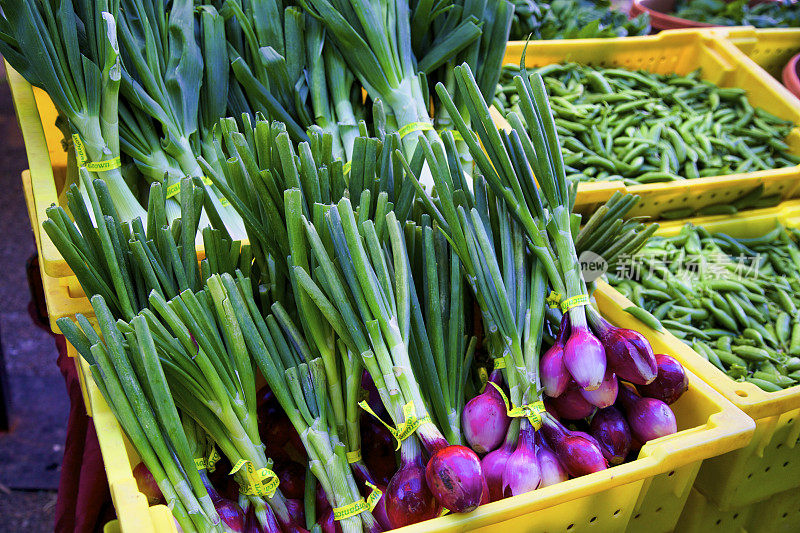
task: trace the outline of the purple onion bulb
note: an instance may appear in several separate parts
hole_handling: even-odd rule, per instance
[[[502,475],[506,464],[515,447],[513,444],[506,442],[500,447],[484,456],[481,461],[481,465],[485,480],[487,484],[489,493],[489,501],[492,502],[503,499]]]
[[[516,447],[506,463],[502,476],[503,496],[508,497],[523,494],[538,488],[541,482],[541,474],[536,453],[533,428],[524,420]]]
[[[667,404],[671,404],[678,400],[682,394],[688,390],[689,383],[687,374],[681,363],[671,356],[663,354],[656,354],[655,356],[658,368],[657,376],[652,382],[646,385],[637,385],[636,387],[639,393],[643,396],[659,399]]]
[[[462,411],[462,430],[467,442],[474,451],[479,454],[485,454],[499,447],[505,437],[511,420],[507,415],[505,403],[497,390],[491,383],[495,383],[500,380],[499,371],[493,371],[492,377],[482,393],[477,395],[467,402]]]
[[[606,357],[603,345],[587,328],[574,328],[565,346],[563,358],[564,364],[573,379],[582,389],[595,390],[601,385],[606,372]]]
[[[433,453],[427,464],[425,475],[428,486],[439,504],[454,513],[465,513],[473,510],[479,506],[483,489],[483,477],[479,458],[470,448],[458,445],[449,445],[439,449]]]
[[[627,386],[622,386],[619,392],[620,399],[627,416],[627,420],[634,438],[643,444],[651,440],[672,434],[677,433],[677,424],[674,413],[666,403],[658,399],[640,397]]]
[[[608,366],[619,378],[637,384],[646,384],[655,379],[657,372],[657,363],[649,342],[637,331],[615,327],[603,318],[592,308],[588,307],[587,315],[594,329],[604,346]]]
[[[558,397],[565,391],[570,380],[570,375],[564,363],[564,346],[556,343],[549,349],[545,353],[542,357],[540,363],[540,373],[541,381],[545,394],[551,397]]]
[[[543,419],[542,433],[548,445],[557,456],[569,475],[573,477],[578,477],[606,469],[608,464],[600,448],[595,442],[569,431],[552,417],[545,415]]]
[[[601,384],[597,389],[591,391],[584,389],[580,389],[580,393],[585,400],[592,405],[601,409],[613,405],[616,399],[618,391],[618,381],[615,375],[611,372],[607,372],[605,378]]]
[[[404,463],[391,479],[382,498],[385,502],[386,515],[392,528],[399,528],[436,517],[438,507],[435,499],[428,487],[425,478],[425,469],[419,460],[408,463]]]
[[[620,464],[624,461],[631,449],[631,430],[623,414],[616,408],[612,406],[597,411],[591,421],[590,426],[590,433],[599,444],[601,451],[608,462],[612,465]]]
[[[553,406],[560,418],[568,420],[579,420],[590,416],[596,408],[586,400],[577,385],[572,384],[563,394],[556,398],[551,398],[548,403]]]
[[[245,516],[240,506],[234,501],[223,498],[218,498],[213,500],[213,503],[221,520],[229,529],[231,531],[238,533],[244,532],[245,524]]]
[[[536,434],[536,452],[541,474],[541,479],[540,488],[556,484],[569,479],[568,474],[555,453],[547,446],[539,431]]]

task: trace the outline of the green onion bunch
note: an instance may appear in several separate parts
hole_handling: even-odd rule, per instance
[[[23,2],[3,1],[0,19],[0,51],[6,60],[30,82],[46,91],[61,114],[68,120],[70,134],[78,136],[89,161],[94,163],[107,162],[109,167],[120,155],[119,99],[122,71],[117,33],[119,10],[117,1],[83,2],[63,1],[58,3],[24,0]],[[111,198],[124,221],[144,216],[144,210],[137,200],[135,192],[129,188],[118,166],[97,172],[97,176],[105,181]]]
[[[116,320],[101,296],[92,297],[93,308],[104,340],[100,341],[88,321],[79,315],[80,331],[70,319],[59,319],[59,325],[67,338],[90,364],[97,383],[115,413],[119,413],[118,403],[146,398],[148,390],[125,389],[123,394],[110,388],[115,377],[133,387],[147,379],[157,382],[162,394],[150,404],[159,409],[173,405],[200,425],[234,467],[240,486],[240,502],[245,510],[251,505],[260,522],[266,526],[271,512],[284,526],[297,521],[296,511],[282,495],[271,471],[272,461],[266,457],[257,425],[255,368],[246,343],[251,330],[244,332],[237,319],[237,312],[249,310],[240,295],[253,295],[249,281],[238,272],[235,280],[230,274],[210,275],[201,291],[185,290],[169,301],[154,290],[149,294],[149,306],[128,322]],[[117,354],[126,349],[149,352],[141,358],[148,357],[159,362],[161,370],[156,372],[144,366],[139,372],[140,358],[128,357],[129,363],[115,361],[114,368],[109,370],[96,355],[98,345]],[[179,441],[172,446],[180,457],[183,471],[193,479],[198,473],[187,443]],[[149,439],[175,438],[175,426],[153,425],[145,431]],[[121,423],[138,450],[148,446],[132,426],[121,419]],[[157,465],[145,460],[147,466],[158,480]],[[147,407],[137,417],[147,421]],[[132,376],[129,366],[136,370]]]
[[[204,227],[201,233],[206,257],[198,262],[196,239],[201,211],[204,205],[213,212],[203,186],[184,177],[179,197],[182,216],[168,222],[164,189],[159,182],[151,184],[146,221],[139,218],[127,223],[119,215],[105,181],[91,178],[84,168],[80,173],[91,207],[89,211],[76,185],[71,186],[67,195],[67,204],[74,221],[60,205],[47,208],[48,219],[43,222],[43,227],[74,273],[87,296],[101,295],[116,318],[128,320],[148,306],[149,294],[153,291],[166,298],[172,298],[184,290],[199,290],[210,275],[239,269],[248,274],[252,260],[250,247],[232,240],[221,222],[216,228]]]

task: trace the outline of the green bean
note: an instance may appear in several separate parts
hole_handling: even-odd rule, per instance
[[[676,330],[692,334],[696,338],[706,340],[710,340],[709,336],[701,330],[688,324],[684,324],[676,320],[672,319],[666,319],[661,322],[663,325],[665,327],[672,331]]]
[[[745,377],[745,380],[757,386],[763,390],[767,392],[778,392],[784,388],[772,382],[756,378],[750,377]]]
[[[751,361],[762,361],[770,359],[769,353],[765,349],[749,346],[732,346],[732,352],[742,358]]]
[[[545,70],[545,82],[556,117],[556,125],[564,149],[584,156],[571,159],[571,177],[575,179],[610,179],[612,175],[620,175],[627,184],[659,183],[795,165],[800,159],[789,152],[790,147],[784,140],[791,130],[791,124],[751,105],[742,90],[735,88],[719,88],[701,78],[698,72],[685,76],[663,75],[613,68],[582,66],[573,63]],[[512,92],[504,90],[519,67],[511,67],[501,75],[501,87],[496,98],[506,110],[514,109],[520,104],[511,101]],[[706,214],[732,214],[740,205],[709,208]],[[598,166],[609,174],[588,171]],[[778,201],[779,196],[771,195],[770,202]],[[748,201],[762,203],[761,198]],[[646,146],[658,147],[649,151]],[[590,155],[603,160],[589,159]]]
[[[776,336],[781,346],[786,347],[790,339],[791,331],[791,319],[788,313],[784,312],[781,312],[778,317],[775,323]]]
[[[793,324],[788,351],[789,355],[795,355],[800,356],[800,322],[796,322]]]
[[[725,364],[730,366],[735,365],[741,366],[747,368],[747,362],[743,359],[734,354],[729,351],[717,349],[711,349],[719,358],[721,362]]]
[[[623,310],[636,318],[648,327],[657,331],[663,331],[664,328],[658,318],[644,309],[636,306],[629,306]]]

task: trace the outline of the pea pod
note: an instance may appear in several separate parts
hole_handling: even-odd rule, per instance
[[[674,333],[675,330],[692,334],[696,338],[706,340],[710,340],[710,337],[701,330],[688,324],[684,324],[675,320],[666,319],[662,321],[663,326],[667,328]]]
[[[795,372],[800,370],[800,358],[796,357],[789,357],[784,363],[785,368],[789,372]]]
[[[711,313],[719,323],[728,329],[735,330],[737,329],[737,325],[735,320],[727,313],[715,307],[713,303],[709,299],[705,298],[702,300],[704,305]]]

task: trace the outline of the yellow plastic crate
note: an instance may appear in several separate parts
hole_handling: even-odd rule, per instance
[[[481,507],[471,514],[447,516],[398,530],[404,533],[429,532],[474,531],[490,532],[502,527],[514,531],[563,531],[642,532],[653,533],[673,531],[701,465],[707,459],[745,446],[751,439],[754,426],[753,421],[690,371],[690,390],[673,406],[679,423],[679,433],[646,443],[637,460],[611,469]],[[79,361],[96,427],[114,501],[119,520],[107,525],[106,532],[138,533],[144,531],[175,532],[174,522],[163,505],[148,509],[132,478],[132,469],[139,461],[94,383],[85,361],[69,346],[70,354]],[[597,293],[599,306],[612,322],[617,323],[626,315],[607,294],[610,288],[604,287]],[[656,333],[642,330],[652,341]]]
[[[800,495],[797,490],[789,490],[753,504],[725,511],[721,510],[708,500],[698,491],[693,489],[678,523],[676,530],[686,533],[724,533],[734,531],[745,533],[795,533],[800,523]]]
[[[710,31],[732,43],[747,56],[776,79],[780,81],[783,68],[793,56],[800,52],[800,28],[757,29],[753,27],[714,28]]]
[[[741,507],[791,489],[796,491],[800,508],[800,385],[777,392],[766,392],[754,385],[732,380],[678,339],[665,332],[658,335],[660,341],[653,349],[667,348],[675,351],[685,366],[700,377],[755,420],[756,428],[753,439],[747,447],[704,462],[697,479],[695,486],[720,509],[727,510]],[[762,235],[775,227],[778,222],[790,227],[800,227],[800,201],[790,201],[778,207],[729,216],[702,217],[664,223],[657,234],[667,236],[675,235],[687,221],[713,232],[723,232],[735,237],[747,238]],[[631,305],[627,299],[615,291],[614,299],[622,306]],[[632,317],[626,316],[623,325],[634,326],[640,323]]]
[[[527,67],[537,67],[555,63],[572,62],[599,66],[646,70],[662,74],[670,73],[685,74],[700,68],[703,78],[722,87],[736,87],[746,89],[751,104],[800,125],[800,102],[781,84],[768,76],[719,34],[706,30],[670,30],[651,36],[604,39],[582,39],[529,42],[526,55]],[[630,216],[648,215],[655,218],[663,211],[685,207],[697,208],[732,201],[763,183],[765,195],[780,194],[782,199],[800,197],[800,166],[786,168],[673,182],[627,186],[622,182],[583,183],[579,185],[576,207],[579,212],[590,212],[617,190],[642,196],[642,200]],[[509,42],[504,62],[519,65],[525,42]],[[796,127],[786,140],[793,154],[800,155],[800,128]]]

